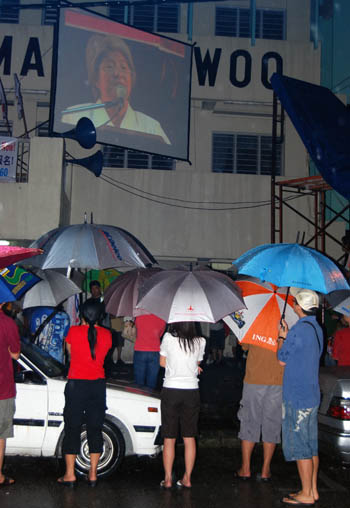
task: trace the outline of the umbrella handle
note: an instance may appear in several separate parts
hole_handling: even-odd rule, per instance
[[[290,288],[288,285],[286,296],[284,303],[284,305],[280,321],[280,325],[283,329],[284,328],[282,324],[282,320],[286,319],[285,318],[285,314],[287,303],[288,298],[290,289]]]

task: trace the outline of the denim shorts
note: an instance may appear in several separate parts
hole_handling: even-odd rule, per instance
[[[290,402],[283,401],[282,410],[282,445],[284,456],[286,461],[292,461],[308,459],[318,455],[318,424],[317,420],[318,410],[318,406],[313,408],[297,409],[293,408]]]

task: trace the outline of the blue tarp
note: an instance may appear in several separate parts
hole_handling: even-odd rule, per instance
[[[328,184],[345,198],[350,200],[350,110],[327,88],[275,73],[271,78],[272,86],[289,116],[318,170]]]

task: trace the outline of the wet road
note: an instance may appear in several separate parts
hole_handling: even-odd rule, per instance
[[[159,483],[162,478],[162,464],[160,456],[154,459],[130,457],[125,460],[120,470],[109,479],[101,480],[96,488],[89,488],[82,479],[74,490],[57,485],[56,479],[62,472],[62,464],[53,459],[38,459],[19,457],[9,457],[6,461],[6,473],[15,477],[17,481],[14,486],[0,489],[0,508],[11,508],[23,506],[27,508],[146,508],[150,507],[179,508],[224,508],[228,507],[247,508],[262,508],[281,507],[280,499],[284,494],[294,491],[299,486],[295,463],[285,463],[280,449],[277,450],[272,469],[273,481],[268,484],[260,483],[255,480],[247,482],[235,482],[232,478],[233,471],[239,467],[239,440],[230,438],[224,448],[213,448],[209,445],[216,441],[208,439],[207,430],[199,443],[198,457],[193,477],[193,486],[191,490],[187,489],[166,491],[159,488]],[[349,506],[350,482],[350,470],[344,470],[336,463],[321,457],[319,482],[320,500],[315,506],[319,508],[344,508]],[[177,450],[179,457],[176,461],[175,468],[176,479],[180,478],[183,471],[182,446],[178,445]],[[254,464],[256,473],[261,462],[261,446],[254,452]]]

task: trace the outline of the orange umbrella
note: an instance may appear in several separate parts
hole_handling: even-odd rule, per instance
[[[273,351],[277,351],[278,325],[287,299],[287,304],[285,310],[285,319],[289,328],[297,321],[297,316],[293,310],[293,297],[290,295],[286,296],[287,288],[279,289],[273,284],[266,282],[262,282],[258,279],[246,277],[243,277],[235,282],[242,290],[243,298],[247,308],[231,314],[223,319],[237,337],[240,342],[256,345]]]

